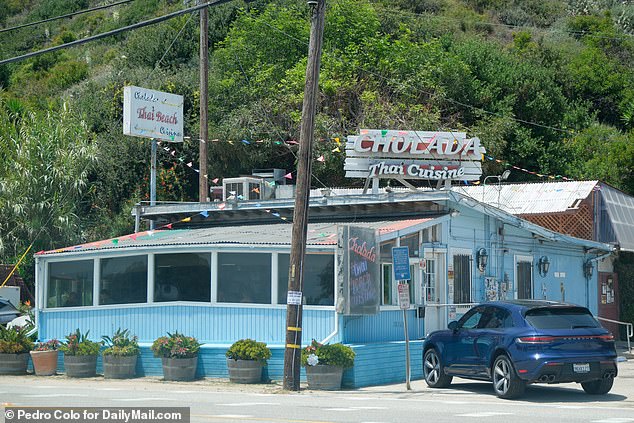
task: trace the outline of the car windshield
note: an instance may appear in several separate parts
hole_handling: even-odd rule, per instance
[[[587,328],[593,328],[600,327],[599,323],[594,318],[588,310],[580,307],[571,307],[567,308],[538,308],[527,311],[525,317],[527,322],[536,329],[564,329]]]

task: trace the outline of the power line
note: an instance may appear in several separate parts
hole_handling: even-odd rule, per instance
[[[208,7],[221,5],[227,3],[232,0],[217,0],[188,8],[155,18],[117,29],[93,36],[44,49],[0,61],[0,65],[7,64],[24,60],[33,57],[82,44],[115,35],[132,30],[155,24],[161,22]]]
[[[23,28],[37,25],[48,22],[65,18],[69,18],[74,16],[91,12],[112,7],[123,4],[129,3],[134,0],[123,0],[111,4],[95,7],[74,12],[63,15],[42,20],[35,22],[28,23],[19,25],[13,27],[0,29],[0,33],[7,32]]]
[[[533,122],[491,111],[446,97],[442,100],[444,100],[450,103],[468,108],[494,116],[511,119],[511,120],[533,126],[569,134],[575,134],[574,131]],[[391,78],[386,77],[378,73],[360,66],[351,66],[358,71],[361,71],[374,76],[378,79],[387,82],[393,82],[397,85],[404,88],[414,88],[431,97],[437,94],[419,88],[409,84],[409,85],[399,81],[395,81]],[[282,30],[271,25],[264,21],[259,21],[263,24],[273,30],[281,33],[287,37],[305,44],[306,42],[298,39],[292,35],[287,33]],[[327,52],[336,60],[345,65],[349,65],[344,59],[337,55],[334,51]]]

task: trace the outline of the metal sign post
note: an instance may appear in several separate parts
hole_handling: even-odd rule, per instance
[[[409,260],[409,249],[406,245],[405,247],[396,247],[392,248],[392,258],[395,280],[398,280],[398,302],[400,307],[403,312],[404,328],[406,355],[406,389],[411,391],[410,380],[410,362],[409,343],[408,328],[407,311],[410,307],[409,283],[406,281],[411,279]]]
[[[399,281],[398,286],[398,295],[399,305],[403,312],[404,328],[405,339],[406,355],[406,389],[411,391],[410,380],[410,360],[409,345],[408,326],[407,311],[410,306],[409,287],[409,283],[406,281]]]

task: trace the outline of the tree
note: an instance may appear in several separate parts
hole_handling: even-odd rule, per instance
[[[11,263],[24,253],[30,242],[34,244],[33,251],[65,246],[82,240],[81,220],[77,213],[84,198],[87,176],[95,157],[89,134],[84,124],[69,111],[53,112],[32,112],[5,100],[0,103],[0,215],[4,217],[0,220],[0,261]]]

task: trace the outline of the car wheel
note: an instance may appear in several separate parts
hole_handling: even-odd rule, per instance
[[[451,384],[452,376],[444,374],[444,369],[438,353],[433,347],[425,352],[423,360],[423,369],[425,381],[430,388],[442,388],[447,387]]]
[[[518,377],[510,360],[506,355],[500,355],[495,360],[493,365],[492,374],[493,387],[496,395],[501,398],[509,399],[516,398],[522,395],[525,391],[526,383]]]
[[[594,395],[601,395],[606,394],[612,389],[614,378],[606,378],[608,379],[603,379],[586,382],[581,383],[582,387],[586,393]]]

